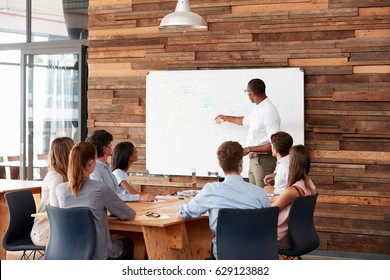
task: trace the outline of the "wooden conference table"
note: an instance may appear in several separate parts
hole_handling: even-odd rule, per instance
[[[128,202],[127,204],[136,211],[136,218],[133,220],[120,220],[115,217],[109,217],[109,227],[113,236],[131,236],[134,242],[134,259],[141,260],[148,258],[150,260],[181,260],[204,259],[210,256],[211,250],[211,243],[213,235],[209,227],[208,216],[204,216],[187,220],[176,218],[176,212],[180,205],[190,200],[181,200],[177,199],[173,200],[158,202]],[[146,217],[145,213],[149,211],[160,214],[159,218]],[[42,216],[47,217],[47,213],[37,213],[32,215],[33,217]]]
[[[211,243],[213,235],[209,227],[209,223],[208,216],[203,216],[186,220],[175,217],[178,207],[191,199],[187,198],[185,200],[175,199],[158,202],[127,202],[127,205],[136,211],[136,218],[133,220],[120,220],[115,217],[109,217],[109,227],[113,236],[131,236],[134,242],[134,259],[143,261],[146,257],[150,260],[189,260],[204,259],[210,256],[211,252]],[[160,214],[159,218],[146,217],[145,213],[149,211]],[[35,217],[42,214],[34,214]]]
[[[0,179],[0,241],[2,242],[4,235],[8,225],[8,208],[4,196],[5,193],[14,191],[23,190],[27,189],[32,191],[34,193],[40,193],[41,191],[42,181],[36,181],[14,180]],[[1,244],[0,249],[0,260],[6,260],[6,252]]]
[[[188,202],[190,198],[184,200],[175,200],[160,202],[128,202],[127,205],[136,211],[136,219],[129,221],[119,220],[116,218],[109,218],[109,227],[114,232],[120,232],[125,235],[131,236],[135,244],[134,255],[134,259],[144,259],[146,252],[149,260],[161,260],[165,259],[169,260],[178,259],[189,260],[204,259],[211,256],[211,243],[213,235],[209,227],[209,223],[208,216],[203,216],[186,220],[176,218],[176,212],[180,205]],[[161,217],[156,219],[144,216],[147,211],[158,213]],[[269,197],[271,203],[278,197],[276,196]]]
[[[144,259],[146,253],[149,260],[171,260],[175,259],[180,260],[204,259],[210,256],[211,248],[211,242],[213,235],[209,227],[208,216],[200,216],[202,217],[186,220],[176,218],[176,212],[180,205],[189,201],[189,199],[183,200],[176,199],[167,201],[157,202],[129,202],[127,205],[137,212],[136,219],[129,221],[125,221],[114,218],[109,218],[109,227],[113,232],[131,236],[135,244],[134,255],[134,259]],[[160,214],[160,218],[145,217],[145,212],[150,211]]]

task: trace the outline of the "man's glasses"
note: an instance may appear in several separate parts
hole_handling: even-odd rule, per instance
[[[248,89],[244,90],[244,93],[247,94],[254,91],[250,90],[246,90]]]
[[[160,216],[161,215],[155,212],[154,212],[149,211],[145,213],[145,216],[155,218],[159,218]]]

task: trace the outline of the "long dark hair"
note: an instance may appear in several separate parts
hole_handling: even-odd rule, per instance
[[[307,182],[308,178],[308,174],[310,170],[310,156],[308,150],[302,145],[296,145],[291,148],[289,152],[289,169],[288,182],[288,186],[291,186],[298,181],[303,179],[306,186],[308,186]]]
[[[129,166],[129,159],[132,155],[134,152],[134,146],[131,142],[127,141],[125,141],[117,144],[114,149],[112,153],[111,160],[111,164],[112,170],[119,169],[123,170],[127,170]]]

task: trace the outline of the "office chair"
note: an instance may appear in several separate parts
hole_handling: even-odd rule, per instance
[[[279,207],[269,207],[258,209],[220,209],[218,216],[216,235],[217,253],[220,260],[278,260],[277,230]]]
[[[301,255],[306,254],[318,248],[320,242],[318,234],[315,228],[313,219],[314,215],[314,211],[318,195],[318,193],[313,195],[301,197],[296,197],[293,201],[290,210],[288,220],[288,231],[292,246],[290,249],[280,249],[279,252],[284,259],[294,259],[296,258],[301,259]]]
[[[12,192],[5,193],[5,200],[8,207],[9,219],[9,223],[2,242],[4,249],[8,251],[24,251],[20,259],[35,259],[38,251],[39,256],[38,259],[42,257],[46,246],[38,246],[33,243],[30,236],[34,220],[34,219],[31,215],[37,211],[32,192],[29,190],[21,190]]]
[[[48,215],[50,226],[50,236],[45,255],[45,260],[87,260],[91,259],[94,251],[96,239],[96,231],[94,217],[91,210],[85,207],[69,208],[58,208],[50,205],[46,205],[46,210]]]

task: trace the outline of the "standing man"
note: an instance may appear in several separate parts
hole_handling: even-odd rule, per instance
[[[276,108],[266,95],[266,87],[264,82],[260,79],[253,79],[248,83],[246,91],[244,91],[248,96],[251,102],[257,104],[247,116],[234,116],[218,115],[215,119],[217,124],[228,122],[248,127],[247,145],[244,149],[244,156],[248,155],[250,159],[250,163],[248,175],[249,177],[249,182],[259,186],[264,187],[264,177],[274,171],[276,164],[276,159],[272,155],[270,140],[271,135],[279,131],[281,121],[280,116]]]
[[[219,164],[225,174],[225,178],[223,182],[219,182],[207,183],[200,192],[187,203],[181,206],[178,210],[177,215],[185,219],[197,217],[207,212],[209,215],[209,225],[211,230],[214,234],[213,243],[213,258],[218,259],[216,241],[217,243],[216,229],[219,209],[223,208],[246,209],[254,209],[266,207],[270,207],[270,203],[267,195],[264,189],[258,187],[245,181],[241,175],[243,160],[243,148],[238,142],[228,141],[221,144],[217,152]]]

